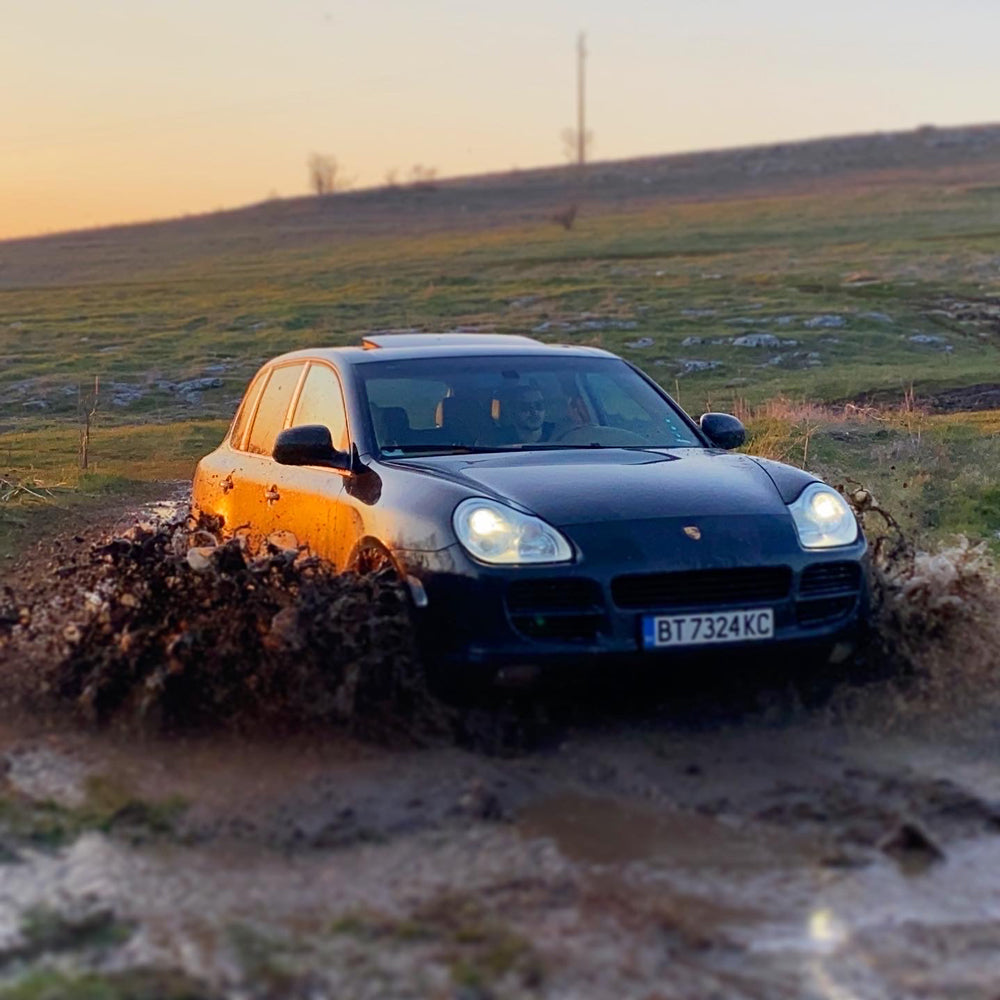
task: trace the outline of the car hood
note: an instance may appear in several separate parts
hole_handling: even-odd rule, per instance
[[[667,451],[613,449],[606,448],[461,455],[401,460],[403,464],[468,488],[470,495],[485,495],[515,503],[557,526],[587,523],[690,516],[787,514],[787,509],[771,477],[753,459],[745,455],[690,448]]]

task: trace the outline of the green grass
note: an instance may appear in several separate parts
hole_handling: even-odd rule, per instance
[[[95,776],[87,782],[85,799],[82,805],[71,807],[49,800],[38,800],[14,793],[0,793],[0,833],[7,843],[47,849],[55,849],[73,841],[85,831],[96,831],[111,834],[134,843],[172,834],[187,807],[183,800],[172,798],[161,801],[148,801],[137,797],[110,779]]]
[[[226,418],[261,359],[306,345],[354,343],[367,330],[394,326],[443,329],[462,324],[519,333],[549,322],[540,339],[601,344],[641,363],[694,410],[739,394],[756,403],[777,394],[829,401],[878,390],[927,389],[988,379],[1000,360],[995,330],[936,312],[943,300],[1000,293],[994,236],[984,232],[983,219],[995,216],[1000,200],[989,188],[956,189],[911,182],[892,189],[684,204],[654,203],[641,211],[584,213],[571,233],[541,222],[425,235],[359,236],[315,247],[224,255],[193,265],[180,259],[151,279],[0,291],[0,401],[0,421],[21,429],[75,421],[77,385],[89,390],[96,374],[103,379],[100,425]],[[709,342],[762,329],[798,344],[772,350]],[[220,378],[222,385],[185,399],[169,385],[206,375]],[[634,322],[634,329],[573,329],[585,318]],[[844,317],[842,329],[809,329],[804,322],[823,313]],[[720,361],[716,370],[683,375],[681,360]],[[908,340],[920,333],[948,337],[952,352]],[[645,335],[655,340],[651,348],[630,350],[627,343]],[[121,396],[122,385],[143,393],[131,401]],[[39,398],[48,404],[44,410],[23,406]],[[870,277],[870,283],[851,283],[857,273]],[[709,343],[683,346],[692,335]],[[888,314],[890,323],[864,315]]]
[[[0,435],[0,560],[16,555],[38,538],[55,531],[77,531],[112,508],[124,508],[133,503],[161,498],[163,487],[155,485],[165,480],[190,480],[197,460],[219,444],[229,423],[223,420],[162,424],[131,425],[94,428],[87,471],[78,468],[78,430],[58,424],[44,429],[11,431]]]
[[[512,976],[531,996],[545,979],[545,966],[533,945],[519,934],[501,914],[490,910],[476,897],[459,893],[447,893],[429,901],[404,918],[391,918],[372,911],[352,911],[344,914],[328,926],[328,932],[335,936],[347,936],[370,944],[376,942],[397,948],[433,944],[438,955],[447,962],[454,987],[488,992],[491,986],[505,977]]]
[[[151,970],[139,970],[116,973],[85,973],[73,974],[55,970],[34,970],[12,983],[0,987],[0,1000],[212,1000],[220,995],[180,973]]]
[[[137,480],[190,479],[198,459],[220,443],[229,424],[226,420],[152,424],[95,427],[92,433],[87,472],[80,470],[78,464],[79,435],[75,428],[57,425],[37,430],[21,430],[0,434],[0,477],[15,478],[29,483],[37,481],[44,486],[70,487],[84,494],[116,492]]]
[[[285,247],[260,231],[257,251],[250,240],[200,249],[196,261],[180,249],[134,279],[102,278],[97,258],[87,280],[67,285],[0,289],[0,474],[67,488],[54,505],[95,504],[106,491],[126,493],[134,481],[189,478],[196,460],[218,442],[246,384],[262,359],[306,345],[355,343],[368,330],[397,327],[442,330],[460,325],[503,332],[534,332],[542,340],[601,345],[642,365],[691,412],[757,407],[774,397],[827,404],[865,396],[884,399],[995,380],[1000,366],[1000,321],[957,315],[954,301],[984,302],[1000,293],[997,244],[1000,192],[995,185],[930,174],[866,187],[831,184],[827,192],[680,203],[661,199],[617,209],[613,201],[586,203],[572,232],[517,212],[431,233],[408,231],[405,217],[387,203],[378,225]],[[997,503],[989,434],[934,431],[919,448],[865,434],[846,442],[817,435],[815,457],[834,473],[868,481],[920,508],[917,520],[930,531],[992,532]],[[87,475],[76,468],[78,387],[88,391],[99,374],[102,386]],[[0,554],[10,553],[47,522],[42,510],[0,504]],[[736,335],[765,331],[793,344],[756,348],[728,343]],[[920,489],[892,485],[892,450]],[[187,396],[175,384],[209,376],[222,384]],[[801,462],[814,430],[789,427]],[[911,463],[969,489],[925,483]],[[808,322],[824,314],[842,318],[841,327],[810,327]],[[714,369],[684,373],[685,361],[718,362]],[[941,343],[915,343],[914,335],[945,338]],[[643,336],[654,340],[648,348],[627,346]]]
[[[23,943],[19,951],[20,960],[33,959],[49,954],[89,950],[100,952],[109,950],[127,941],[132,935],[133,927],[115,919],[111,911],[101,909],[70,916],[57,909],[46,906],[36,906],[22,914],[20,932]]]

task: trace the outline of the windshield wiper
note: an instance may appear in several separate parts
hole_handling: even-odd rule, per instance
[[[551,450],[646,450],[673,446],[657,445],[608,445],[597,442],[569,444],[539,442],[508,445],[487,446],[473,445],[462,445],[406,444],[383,448],[382,456],[386,458],[401,457],[405,455],[420,454],[426,455],[506,453]]]
[[[572,444],[546,443],[528,443],[518,446],[517,450],[529,451],[550,450],[586,450],[607,448],[619,446],[610,446],[601,444],[597,442],[582,444],[583,443]]]
[[[402,455],[423,453],[424,454],[470,454],[491,453],[504,451],[519,450],[517,447],[501,446],[454,445],[423,444],[405,444],[382,448],[382,457],[398,457]]]

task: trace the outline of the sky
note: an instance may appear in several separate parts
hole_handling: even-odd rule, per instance
[[[438,0],[0,0],[0,238],[210,211],[308,191],[307,159],[312,152],[332,155],[358,187],[380,184],[391,169],[404,177],[416,163],[448,176],[563,163],[562,130],[575,125],[575,36],[587,32],[588,126],[594,135],[593,158],[610,159],[841,134],[1000,120],[1000,5],[994,0],[843,0],[835,4],[777,0],[510,0],[498,4]]]

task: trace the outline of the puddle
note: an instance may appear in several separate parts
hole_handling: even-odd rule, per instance
[[[750,830],[699,813],[682,811],[666,812],[611,798],[575,793],[566,793],[528,805],[519,815],[518,828],[525,837],[550,837],[566,857],[584,863],[606,865],[643,861],[684,868],[771,869],[778,867],[807,865],[821,857],[821,846],[807,838],[790,836],[778,831]]]
[[[627,901],[638,913],[668,915],[672,924],[679,920],[691,938],[704,937],[703,960],[709,966],[729,967],[738,955],[740,972],[759,984],[786,976],[796,984],[788,995],[835,1000],[867,1000],[884,997],[993,996],[974,991],[1000,975],[1000,894],[992,874],[1000,869],[1000,835],[952,841],[943,860],[914,876],[890,858],[874,854],[868,862],[849,869],[824,866],[821,839],[759,823],[751,829],[694,812],[659,810],[609,797],[567,792],[530,805],[519,816],[516,828],[522,837],[550,840],[565,858],[588,867],[586,878],[596,892]],[[914,983],[914,992],[894,992],[889,983]],[[947,991],[948,976],[972,992]],[[936,962],[924,957],[925,946],[939,956]]]

